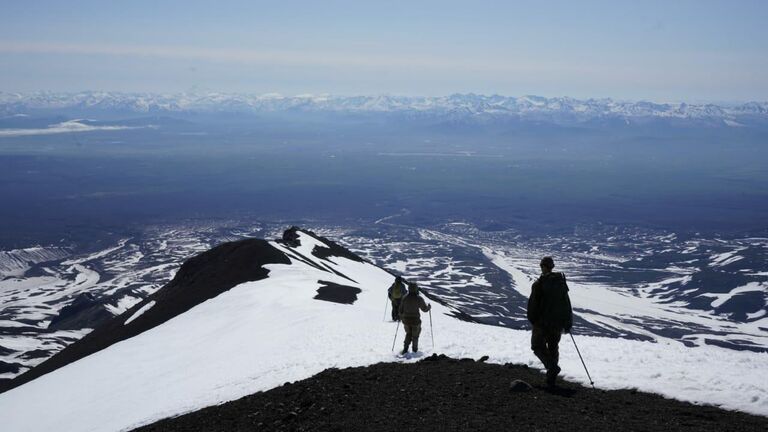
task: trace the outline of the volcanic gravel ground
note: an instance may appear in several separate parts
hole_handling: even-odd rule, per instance
[[[434,355],[416,363],[383,363],[365,367],[326,370],[311,378],[245,397],[241,399],[158,422],[141,428],[136,431],[253,431],[274,430],[297,431],[515,430],[519,431],[596,430],[666,431],[675,430],[718,431],[768,431],[768,418],[676,401],[656,395],[629,390],[607,391],[590,389],[573,383],[559,381],[559,386],[551,391],[545,387],[543,374],[526,366],[488,364],[467,359],[458,360]],[[513,391],[510,384],[516,380],[522,380],[533,385],[529,391]]]

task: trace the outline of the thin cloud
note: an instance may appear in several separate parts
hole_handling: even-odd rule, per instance
[[[296,51],[220,48],[212,48],[181,46],[90,44],[0,41],[0,53],[95,55],[146,57],[263,65],[370,68],[375,69],[430,69],[512,73],[517,72],[533,73],[548,70],[562,70],[563,65],[519,60],[504,64],[483,59],[458,59],[419,55],[324,52],[316,51]]]
[[[763,76],[753,71],[765,69],[766,60],[735,53],[696,51],[675,53],[648,51],[637,52],[629,56],[582,57],[578,52],[554,54],[511,47],[503,52],[453,52],[449,54],[421,53],[405,50],[384,52],[374,49],[359,49],[355,51],[218,48],[194,46],[52,42],[0,41],[0,54],[33,54],[42,55],[123,57],[138,64],[166,60],[180,60],[203,63],[228,65],[232,71],[245,70],[245,66],[256,66],[264,81],[274,84],[276,90],[298,76],[303,84],[321,81],[345,89],[337,92],[360,93],[359,86],[374,85],[373,89],[361,91],[371,93],[389,92],[436,93],[434,88],[441,88],[440,92],[471,91],[485,89],[490,92],[534,92],[541,88],[546,93],[590,97],[626,94],[628,88],[633,89],[635,98],[657,97],[678,99],[684,93],[697,94],[699,99],[709,99],[718,92],[725,94],[744,93],[739,99],[754,99],[765,93],[768,83]],[[197,72],[194,80],[212,79]],[[109,79],[104,76],[91,77],[98,80]],[[195,85],[198,81],[188,81],[184,85]],[[334,91],[331,87],[315,91]],[[154,75],[147,83],[157,79]]]
[[[75,120],[73,120],[52,125],[46,128],[26,129],[0,129],[0,137],[13,137],[39,135],[45,135],[67,133],[75,133],[97,131],[121,130],[142,128],[141,127],[119,126],[94,126],[81,123]]]

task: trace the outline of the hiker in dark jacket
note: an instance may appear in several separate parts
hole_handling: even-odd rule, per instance
[[[409,283],[408,288],[408,294],[402,300],[399,307],[399,314],[406,334],[402,354],[406,354],[412,341],[412,348],[413,352],[418,352],[418,341],[421,330],[421,326],[420,311],[427,312],[431,310],[431,305],[426,304],[424,298],[419,295],[419,288],[416,283]]]
[[[554,262],[551,257],[544,257],[540,264],[542,274],[533,284],[527,310],[527,317],[533,327],[531,339],[531,347],[534,353],[542,362],[547,370],[547,384],[551,386],[555,385],[557,376],[561,370],[558,365],[559,357],[558,345],[560,340],[561,334],[570,332],[572,325],[572,310],[568,292],[568,287],[563,273],[553,272]]]
[[[393,321],[399,321],[399,308],[403,297],[407,294],[407,290],[404,282],[401,276],[397,276],[395,280],[388,290],[388,296],[391,302],[392,307],[391,316]]]

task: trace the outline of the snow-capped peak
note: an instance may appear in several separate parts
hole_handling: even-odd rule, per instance
[[[211,112],[227,111],[249,113],[277,112],[291,110],[314,112],[358,113],[362,112],[417,113],[439,116],[460,113],[470,116],[508,117],[557,120],[566,117],[572,122],[603,118],[724,119],[734,120],[745,117],[768,119],[768,102],[750,102],[738,105],[729,105],[616,101],[608,98],[583,100],[567,97],[545,97],[530,95],[515,97],[495,95],[459,94],[431,97],[376,95],[350,96],[336,96],[328,94],[301,94],[293,96],[284,96],[278,93],[254,94],[222,93],[191,93],[169,94],[103,92],[58,93],[42,92],[23,94],[0,92],[0,113],[12,114],[38,110],[82,110],[148,113]]]

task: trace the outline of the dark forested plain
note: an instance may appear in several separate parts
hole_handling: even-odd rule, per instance
[[[566,231],[581,223],[645,226],[679,231],[746,232],[765,229],[765,216],[768,212],[768,129],[658,123],[629,124],[605,122],[568,126],[529,122],[474,124],[467,122],[432,122],[383,116],[303,115],[255,116],[221,115],[188,115],[182,118],[146,117],[100,120],[105,123],[133,128],[44,135],[0,137],[0,222],[3,226],[0,247],[19,247],[123,230],[147,223],[199,218],[242,217],[266,220],[301,219],[366,223],[402,212],[401,223],[423,225],[462,220],[493,229]],[[38,127],[67,119],[60,117],[4,120],[2,127]]]

